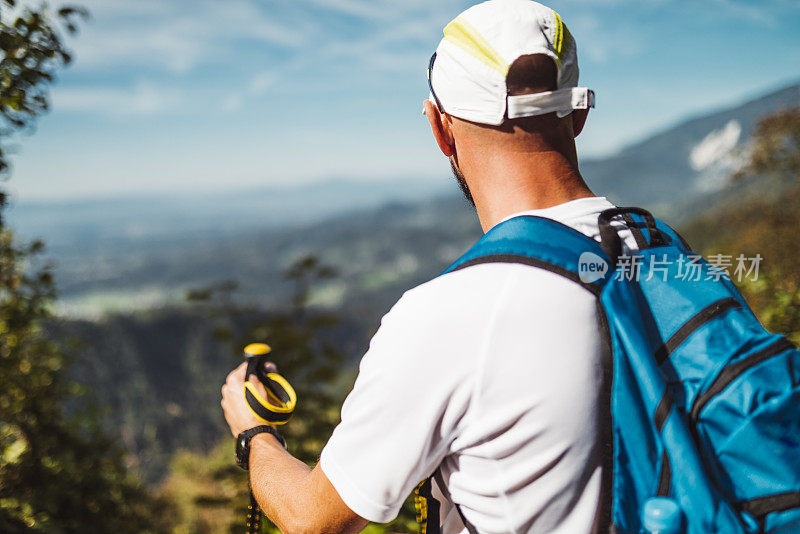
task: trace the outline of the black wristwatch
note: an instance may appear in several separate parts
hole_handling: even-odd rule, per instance
[[[281,444],[286,449],[286,444],[284,439],[277,431],[274,427],[267,425],[261,425],[246,430],[242,432],[237,436],[236,441],[235,456],[236,464],[243,469],[247,470],[249,466],[250,443],[252,438],[256,435],[265,432],[273,435]]]

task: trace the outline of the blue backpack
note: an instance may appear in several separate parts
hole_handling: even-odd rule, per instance
[[[642,506],[651,497],[664,496],[673,499],[682,510],[683,531],[689,534],[724,533],[800,533],[800,351],[782,336],[766,332],[728,277],[695,255],[675,231],[640,208],[613,208],[599,216],[601,243],[557,222],[533,216],[516,217],[495,226],[445,272],[449,272],[484,263],[501,262],[521,263],[554,272],[584,287],[598,298],[603,333],[609,350],[611,435],[608,439],[611,474],[611,496],[607,524],[618,532],[637,533],[642,529]],[[619,216],[632,233],[640,250],[627,258],[612,220]]]

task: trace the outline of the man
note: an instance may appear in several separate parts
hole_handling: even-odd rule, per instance
[[[313,470],[290,456],[272,435],[261,433],[251,440],[250,478],[253,491],[266,514],[285,532],[359,532],[369,521],[384,522],[394,519],[406,497],[420,481],[432,476],[428,511],[431,533],[439,521],[442,533],[473,532],[595,532],[603,528],[606,471],[603,438],[609,415],[604,389],[607,383],[595,297],[581,286],[551,272],[522,264],[489,263],[455,271],[408,291],[385,316],[362,361],[355,386],[342,408],[342,419]],[[574,139],[582,130],[594,93],[579,87],[576,44],[557,13],[530,0],[491,0],[468,9],[448,25],[429,69],[431,98],[423,103],[434,137],[468,199],[473,202],[484,231],[509,218],[525,214],[551,218],[597,239],[597,214],[613,205],[590,192],[579,171]],[[223,407],[233,435],[259,424],[242,397],[244,366],[232,372],[223,388]],[[634,248],[628,233],[625,244]]]

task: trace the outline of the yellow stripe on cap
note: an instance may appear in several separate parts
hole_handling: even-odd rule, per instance
[[[558,13],[553,11],[554,18],[556,23],[555,35],[553,45],[557,58],[558,64],[560,70],[564,52],[568,49],[572,36]]]
[[[562,20],[560,16],[557,12],[553,11],[554,16],[556,24],[556,29],[555,33],[553,46],[556,53],[560,58],[561,55],[563,40],[563,35],[564,25]]]
[[[509,66],[500,55],[480,34],[471,24],[460,16],[449,23],[444,29],[444,39],[458,46],[474,57],[486,64],[504,76],[508,74]]]

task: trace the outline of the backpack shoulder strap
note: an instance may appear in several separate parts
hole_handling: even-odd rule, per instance
[[[605,282],[608,278],[610,263],[600,244],[591,238],[571,228],[556,221],[536,216],[519,216],[498,224],[483,236],[479,241],[441,274],[445,274],[483,263],[519,263],[547,270],[564,277],[582,286],[598,296]],[[580,270],[594,264],[591,272]]]

